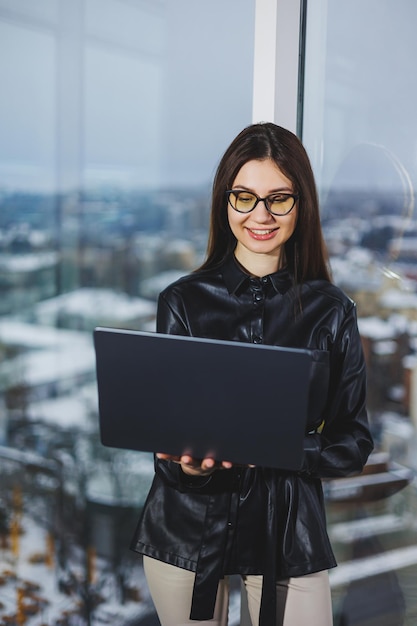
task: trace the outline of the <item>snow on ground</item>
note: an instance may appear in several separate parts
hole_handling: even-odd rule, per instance
[[[85,626],[87,620],[80,614],[81,594],[76,592],[68,594],[59,589],[58,573],[52,558],[49,565],[45,557],[48,553],[46,531],[25,515],[21,523],[23,531],[19,538],[19,550],[16,557],[10,548],[0,547],[0,625],[5,617],[16,614],[17,608],[18,589],[24,587],[31,592],[26,595],[24,602],[38,609],[26,618],[25,626]],[[98,590],[103,600],[94,611],[91,617],[92,626],[104,624],[115,626],[122,626],[133,619],[139,624],[141,617],[154,612],[144,581],[143,571],[138,560],[137,573],[135,570],[133,582],[138,589],[139,600],[130,600],[123,604],[119,601],[114,577],[110,576],[105,577],[100,575],[101,564],[97,562],[97,578],[101,579],[102,584]],[[82,580],[82,571],[78,569],[77,575]]]

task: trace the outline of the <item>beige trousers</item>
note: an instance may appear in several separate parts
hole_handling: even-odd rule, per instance
[[[214,616],[211,620],[199,621],[189,619],[195,573],[144,556],[143,561],[145,574],[151,595],[162,626],[227,626],[228,615],[229,586],[227,577],[220,581],[217,596]],[[332,626],[333,622],[329,580],[327,570],[317,573],[277,582],[277,624],[272,626],[298,626],[306,624],[310,626]],[[247,602],[252,626],[258,626],[262,587],[262,576],[242,576],[247,596]]]

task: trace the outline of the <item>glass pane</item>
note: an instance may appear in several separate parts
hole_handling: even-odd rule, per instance
[[[368,369],[368,407],[377,448],[362,477],[325,482],[330,532],[339,565],[331,574],[336,624],[415,624],[417,619],[417,596],[414,582],[417,576],[417,533],[414,520],[417,507],[415,476],[417,465],[416,427],[417,423],[417,226],[414,208],[414,194],[417,183],[417,119],[415,112],[417,97],[414,63],[417,48],[414,25],[417,17],[417,5],[410,0],[393,3],[386,0],[309,0],[307,7],[303,140],[310,155],[318,184],[321,201],[324,232],[330,254],[334,280],[357,302],[359,322]]]
[[[3,87],[0,101],[1,131],[0,154],[0,187],[3,192],[14,190],[42,192],[50,190],[54,183],[55,141],[54,133],[56,102],[54,79],[56,70],[55,59],[55,44],[53,36],[47,32],[43,32],[0,20],[0,38],[2,54],[0,60],[0,83]],[[32,51],[28,57],[27,50]]]
[[[129,551],[130,540],[153,474],[152,456],[101,447],[98,432],[98,412],[92,331],[96,325],[154,330],[157,294],[168,282],[198,266],[205,252],[211,182],[219,157],[236,133],[251,122],[255,0],[166,1],[155,0],[0,0],[0,595],[0,618],[22,623],[24,609],[30,604],[29,626],[43,624],[156,623],[138,557]]]

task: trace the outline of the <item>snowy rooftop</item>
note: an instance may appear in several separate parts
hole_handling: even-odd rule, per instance
[[[380,305],[383,307],[395,309],[415,309],[417,313],[417,293],[402,290],[398,289],[390,289],[383,293],[380,298]]]
[[[63,311],[68,314],[73,314],[90,319],[93,318],[112,319],[122,321],[126,321],[138,318],[151,316],[155,314],[155,303],[139,297],[130,297],[126,294],[122,293],[118,293],[111,289],[104,289],[83,288],[43,301],[36,305],[35,310],[35,314],[41,317],[45,315],[54,315],[59,312]]]
[[[403,358],[403,362],[404,368],[409,369],[413,369],[413,370],[417,369],[417,354],[412,354],[408,355]]]
[[[399,237],[391,240],[390,245],[392,249],[398,250],[401,252],[406,252],[415,255],[417,250],[417,237]]]
[[[36,324],[32,324],[18,321],[14,318],[4,317],[0,319],[0,340],[3,344],[25,347],[29,349],[34,348],[50,348],[70,344],[74,342],[80,342],[90,341],[91,334],[87,332],[60,329]]]
[[[393,340],[383,340],[381,341],[377,341],[373,346],[373,352],[381,356],[386,355],[384,356],[394,355],[397,350],[397,343]]]
[[[0,271],[5,271],[11,274],[18,273],[33,272],[45,268],[52,267],[57,263],[58,257],[55,252],[37,252],[39,253],[18,254],[20,255],[14,254],[0,255]]]
[[[95,358],[92,333],[86,332],[71,331],[18,322],[3,318],[0,322],[0,341],[7,345],[19,346],[28,350],[23,353],[2,363],[1,368],[4,373],[18,375],[20,379],[30,386],[34,386],[46,383],[53,383],[63,379],[78,377],[95,371]]]
[[[5,362],[2,367],[2,371],[19,377],[19,382],[23,382],[30,387],[46,384],[51,384],[70,379],[76,379],[80,376],[87,375],[95,371],[95,355],[91,338],[90,341],[77,341],[71,344],[61,345],[54,349],[50,349],[29,351]]]
[[[372,263],[372,258],[368,251],[358,248],[352,248],[344,257],[331,257],[330,263],[334,281],[337,285],[349,287],[356,289],[366,289],[369,291],[376,291],[381,287],[383,279],[382,273],[377,266]]]
[[[68,396],[63,396],[56,398],[49,398],[42,401],[32,402],[27,409],[27,416],[29,420],[41,421],[63,429],[67,429],[87,432],[96,431],[98,426],[93,427],[91,419],[91,409],[95,407],[98,412],[98,407],[91,405],[87,398],[80,395],[72,394]]]
[[[392,339],[395,334],[395,327],[390,323],[375,316],[371,316],[358,319],[358,327],[361,335],[379,341]]]
[[[170,284],[185,275],[186,272],[183,270],[167,270],[141,282],[141,290],[143,294],[147,297],[155,299],[157,298],[158,294]]]

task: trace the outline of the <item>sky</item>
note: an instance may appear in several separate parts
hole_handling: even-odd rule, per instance
[[[306,80],[304,96],[304,125],[303,140],[310,153],[319,187],[331,188],[335,185],[349,189],[355,186],[364,189],[376,186],[383,190],[395,186],[402,188],[402,178],[392,165],[404,168],[417,188],[417,75],[415,69],[416,47],[415,26],[417,22],[417,3],[412,0],[327,0],[324,12],[322,0],[308,0],[306,55]]]
[[[0,189],[16,189],[55,192],[87,186],[118,186],[129,189],[179,185],[194,186],[210,184],[220,157],[234,136],[252,120],[252,95],[255,0],[36,0],[0,0]],[[355,155],[378,153],[367,146],[379,146],[392,163],[399,163],[415,187],[417,183],[417,79],[415,74],[417,3],[413,0],[326,0],[308,0],[304,102],[303,141],[311,158],[319,188],[373,186],[389,188],[404,181],[393,171],[387,175],[380,158],[364,162]]]
[[[81,185],[104,184],[126,187],[180,184],[197,185],[210,181],[219,158],[237,132],[251,122],[253,58],[254,0],[174,0],[87,0],[29,3],[24,0],[0,0],[0,187],[53,191]]]

